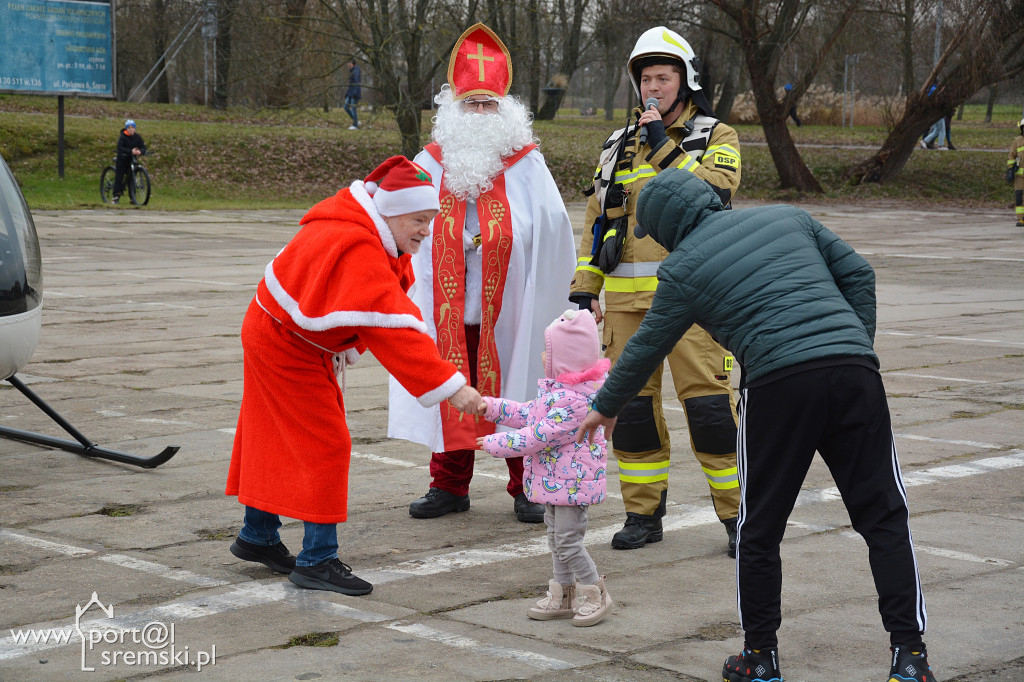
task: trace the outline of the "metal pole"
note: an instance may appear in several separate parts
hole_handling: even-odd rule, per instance
[[[841,127],[845,127],[846,123],[846,115],[847,89],[848,65],[849,55],[845,55],[844,60],[843,87],[842,112]]]
[[[63,179],[65,174],[65,150],[64,127],[64,95],[58,95],[58,174],[60,179]]]
[[[850,116],[850,128],[853,129],[853,120],[855,104],[855,74],[856,64],[859,59],[859,55],[853,55],[851,59],[851,93]]]

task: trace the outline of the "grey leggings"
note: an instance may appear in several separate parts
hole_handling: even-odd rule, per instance
[[[596,584],[600,577],[593,561],[583,544],[588,522],[587,506],[560,506],[545,504],[545,523],[547,528],[548,542],[552,557],[554,579],[561,584],[566,585],[578,582],[589,585]]]

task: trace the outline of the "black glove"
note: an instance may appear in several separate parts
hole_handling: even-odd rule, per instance
[[[655,120],[646,124],[647,134],[647,143],[651,150],[656,150],[667,137],[663,120]]]
[[[575,293],[569,296],[569,299],[571,303],[577,304],[580,310],[591,311],[592,307],[591,302],[597,299],[597,297],[588,293]]]
[[[1016,164],[1007,167],[1005,175],[1005,179],[1008,184],[1013,184],[1017,168]]]

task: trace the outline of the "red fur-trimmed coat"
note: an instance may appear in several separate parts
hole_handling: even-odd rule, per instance
[[[346,521],[351,440],[347,428],[343,396],[334,369],[368,349],[401,384],[425,406],[434,405],[454,394],[467,381],[454,365],[441,359],[417,308],[406,294],[414,279],[408,255],[399,255],[391,232],[378,213],[359,181],[313,207],[301,221],[303,227],[269,265],[245,316],[241,336],[244,354],[244,390],[225,494],[238,496],[239,502],[261,510],[316,523],[334,523]]]

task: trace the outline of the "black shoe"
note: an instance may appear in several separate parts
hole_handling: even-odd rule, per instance
[[[888,682],[936,682],[927,661],[927,653],[923,643],[918,647],[912,647],[919,651],[911,651],[911,647],[896,645],[891,648],[892,654],[892,662]]]
[[[543,504],[530,502],[524,493],[520,493],[514,497],[514,511],[518,521],[526,523],[544,523],[545,508]]]
[[[373,585],[353,575],[349,566],[336,558],[315,566],[296,566],[289,576],[291,582],[303,588],[332,591],[354,596],[369,594],[373,590]]]
[[[727,553],[730,558],[735,558],[736,554],[736,531],[737,517],[730,518],[722,521],[726,528],[728,538]]]
[[[627,512],[627,518],[623,528],[613,536],[611,546],[615,549],[632,549],[641,548],[646,544],[660,542],[663,538],[663,530],[661,518],[654,515],[644,515]]]
[[[437,488],[431,487],[426,495],[410,504],[409,509],[410,515],[415,518],[436,518],[452,512],[460,512],[467,511],[470,507],[470,499],[468,495],[461,497]]]
[[[947,149],[953,151],[951,150],[956,150],[956,147],[951,143],[950,142],[947,146]]]
[[[722,676],[723,682],[784,682],[779,669],[777,648],[754,650],[745,647],[740,654],[728,657],[723,665]]]
[[[276,572],[286,574],[291,572],[295,567],[295,558],[282,542],[268,546],[255,545],[236,537],[235,541],[229,548],[231,553],[239,559],[263,564]]]

